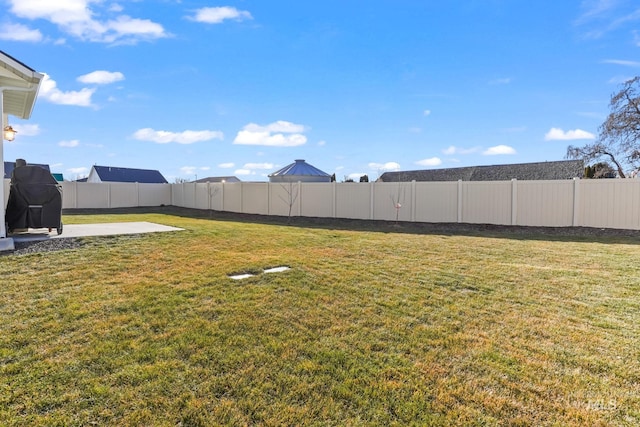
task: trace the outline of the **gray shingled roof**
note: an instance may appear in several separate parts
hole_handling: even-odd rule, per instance
[[[454,168],[407,171],[389,172],[382,174],[379,180],[385,182],[435,181],[504,181],[513,179],[522,180],[563,180],[583,177],[584,171],[584,162],[580,160],[568,160],[564,161],[557,161],[530,163],[483,166],[477,166]]]
[[[217,177],[209,177],[198,179],[193,182],[198,183],[209,183],[209,182],[213,183],[228,182],[226,183],[236,182],[240,182],[242,181],[238,178],[234,176],[219,176]]]
[[[101,181],[106,182],[155,183],[167,183],[167,181],[159,171],[155,170],[151,170],[103,166],[93,166]]]

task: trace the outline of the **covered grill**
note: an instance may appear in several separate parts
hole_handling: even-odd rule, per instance
[[[7,227],[10,232],[18,229],[41,228],[56,229],[58,234],[62,234],[62,189],[50,172],[38,166],[28,166],[24,160],[18,160],[15,168],[12,172],[9,197],[6,212]]]

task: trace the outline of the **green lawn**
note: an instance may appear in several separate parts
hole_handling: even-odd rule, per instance
[[[408,233],[402,226],[352,231],[339,228],[260,223],[150,213],[144,214],[65,215],[64,222],[151,221],[187,229],[180,232],[86,239],[79,249],[0,258],[0,426],[130,425],[135,426],[283,425],[537,425],[579,426],[640,425],[640,242],[631,237],[549,238],[501,233],[429,234]],[[260,271],[275,266],[290,266],[287,272],[257,275],[241,281],[230,280],[229,274]]]

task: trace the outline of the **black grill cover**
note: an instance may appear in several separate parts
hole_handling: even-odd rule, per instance
[[[38,166],[21,166],[15,168],[12,173],[9,197],[6,212],[6,219],[9,230],[29,228],[50,228],[61,229],[62,199],[62,189],[52,175],[46,170]]]

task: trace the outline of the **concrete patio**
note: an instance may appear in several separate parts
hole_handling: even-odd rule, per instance
[[[9,236],[17,243],[23,242],[49,240],[50,239],[116,235],[137,234],[160,232],[180,231],[184,229],[148,222],[120,222],[118,223],[78,224],[74,224],[64,225],[62,234],[58,236],[55,229],[50,232],[46,229],[30,229],[24,232],[14,233]]]

